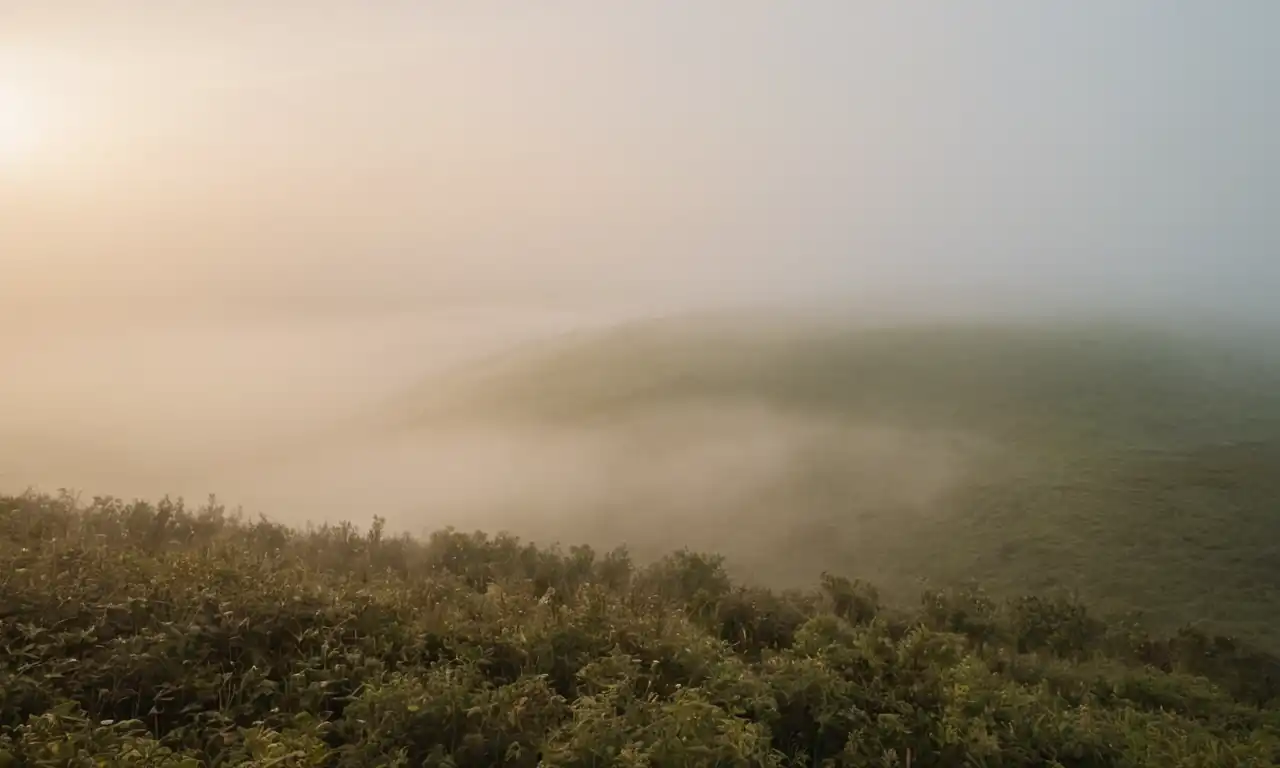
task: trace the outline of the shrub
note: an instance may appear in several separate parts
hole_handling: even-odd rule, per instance
[[[198,509],[168,499],[155,504],[28,495],[0,498],[0,768],[11,766],[418,766],[956,766],[1259,766],[1280,764],[1280,659],[1190,628],[1172,637],[1153,637],[1132,621],[1103,622],[1075,600],[1034,596],[998,601],[973,588],[926,593],[916,611],[884,604],[872,586],[827,573],[812,591],[782,593],[732,583],[719,557],[682,551],[650,565],[635,565],[625,550],[539,547],[505,535],[442,531],[424,541],[344,524],[299,531],[229,513],[213,500]]]

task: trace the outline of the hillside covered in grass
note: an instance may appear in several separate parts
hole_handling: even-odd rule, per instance
[[[465,368],[447,385],[417,396],[423,422],[462,417],[553,421],[607,419],[627,410],[735,396],[826,416],[897,420],[919,425],[977,429],[1004,437],[1069,444],[1083,440],[1092,449],[1101,438],[1113,447],[1157,448],[1204,443],[1270,439],[1280,423],[1280,348],[1274,339],[1220,333],[1199,335],[1138,325],[1095,323],[945,323],[874,326],[754,316],[715,318],[677,318],[635,323],[524,347],[523,352]]]
[[[910,600],[923,580],[944,586],[975,578],[998,594],[1029,588],[1075,592],[1112,611],[1138,610],[1164,629],[1196,622],[1280,649],[1280,472],[1280,359],[1274,337],[1225,329],[1190,331],[1121,324],[978,323],[858,327],[843,323],[736,317],[655,321],[567,337],[459,372],[394,402],[388,421],[427,433],[467,426],[526,434],[530,454],[553,453],[561,443],[579,440],[581,457],[560,473],[604,478],[596,496],[558,500],[555,509],[593,542],[668,543],[651,532],[677,525],[688,544],[727,553],[742,578],[777,585],[804,584],[826,568],[877,580],[889,596]],[[555,486],[558,469],[548,465],[513,501],[512,510],[536,507],[540,488]]]
[[[1128,622],[1104,621],[1074,600],[1028,596],[996,600],[978,591],[926,591],[904,610],[886,607],[869,584],[826,574],[809,589],[779,592],[735,584],[717,557],[682,550],[646,565],[624,552],[538,547],[510,537],[442,531],[421,540],[343,525],[300,531],[231,515],[212,502],[205,507],[27,496],[0,500],[0,766],[632,766],[1269,766],[1280,762],[1280,659],[1190,628],[1161,639]]]

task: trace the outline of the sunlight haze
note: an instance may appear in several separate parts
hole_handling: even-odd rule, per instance
[[[62,765],[576,768],[583,766],[957,766],[1135,768],[1280,764],[1280,0],[1032,2],[1028,0],[560,0],[451,3],[407,0],[0,0],[0,649],[0,767]]]
[[[560,477],[601,489],[610,469],[581,451],[626,454],[612,434],[453,436],[411,449],[357,445],[350,425],[375,444],[367,418],[404,419],[436,401],[438,373],[631,320],[743,309],[835,314],[856,319],[1128,317],[1193,326],[1205,318],[1273,322],[1280,275],[1280,117],[1270,100],[1278,6],[1257,2],[1218,6],[1144,2],[1076,7],[988,2],[885,4],[751,2],[495,5],[389,2],[0,2],[0,426],[0,483],[145,494],[217,492],[290,519],[344,514],[376,484],[387,493],[360,514],[474,494],[474,509],[498,508],[488,474]],[[717,405],[745,435],[762,428],[770,456],[809,445],[810,427],[736,402]],[[598,362],[561,376],[564,387],[586,387],[629,361]],[[452,458],[444,480],[414,469]],[[895,424],[860,425],[856,434],[898,434]],[[548,481],[547,493],[594,500]],[[715,380],[715,370],[681,374],[693,382]],[[564,439],[563,458],[536,448]]]
[[[0,13],[0,81],[48,106],[47,118],[29,108],[3,122],[9,146],[34,127],[49,133],[26,172],[0,187],[0,247],[6,296],[315,297],[609,306],[702,306],[711,301],[928,300],[1180,305],[1259,312],[1276,283],[1278,112],[1268,103],[1271,35],[1280,13],[1260,1],[1213,7],[1139,2],[1085,9],[1000,3],[887,5],[654,2],[623,7],[568,1],[527,8],[319,2],[161,4],[121,2],[5,3]]]

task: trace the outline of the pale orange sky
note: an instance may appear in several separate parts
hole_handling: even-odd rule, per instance
[[[1064,10],[994,3],[885,5],[749,2],[450,6],[428,2],[169,2],[0,3],[0,86],[30,94],[30,119],[45,133],[38,147],[0,169],[0,296],[307,295],[339,297],[420,296],[434,300],[633,300],[643,303],[961,291],[988,298],[1036,291],[1065,300],[1087,293],[1114,300],[1260,306],[1277,278],[1277,116],[1259,107],[1273,64],[1274,5],[1253,2],[1218,11],[1145,2]]]

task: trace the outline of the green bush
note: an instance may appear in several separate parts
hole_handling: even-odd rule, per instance
[[[1153,637],[1132,621],[1102,621],[1078,601],[1050,595],[996,601],[974,588],[926,593],[916,610],[886,604],[871,585],[828,574],[810,591],[777,592],[731,582],[719,557],[684,551],[645,566],[625,553],[539,547],[510,536],[442,531],[424,540],[388,535],[380,519],[367,531],[345,523],[300,531],[231,514],[214,500],[196,509],[169,499],[153,504],[31,495],[0,498],[0,766],[74,766],[537,766],[1267,766],[1280,764],[1280,659],[1192,628],[1171,637]]]

